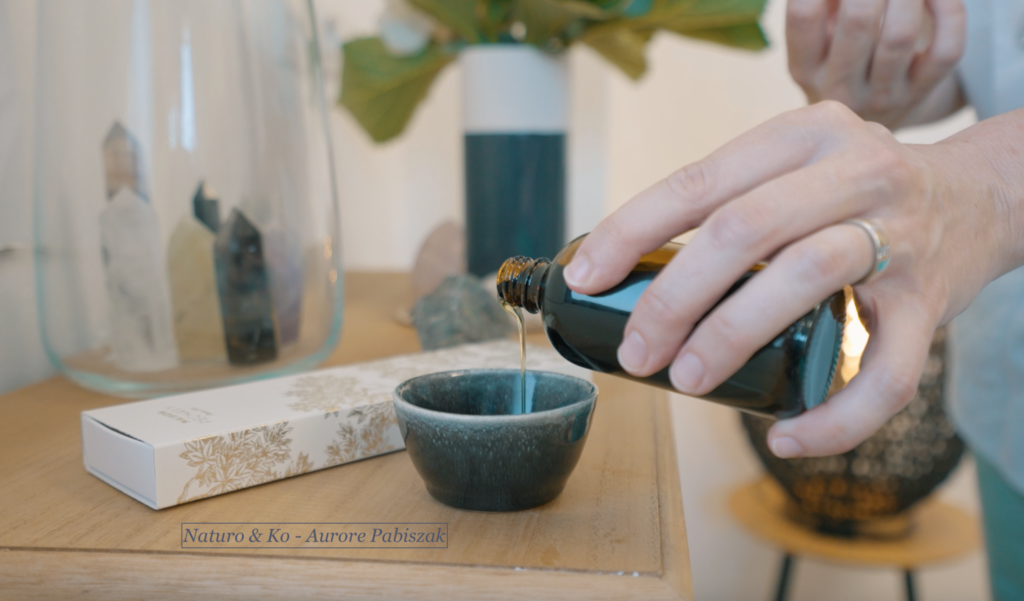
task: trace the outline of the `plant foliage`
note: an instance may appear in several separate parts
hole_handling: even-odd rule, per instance
[[[359,38],[344,44],[341,102],[376,142],[387,141],[401,133],[438,74],[466,45],[493,43],[525,43],[551,53],[561,52],[576,42],[586,44],[632,79],[639,79],[646,71],[645,47],[659,30],[741,49],[760,50],[768,45],[758,21],[767,0],[404,0],[433,19],[438,24],[420,52],[402,57],[391,52],[380,37]]]

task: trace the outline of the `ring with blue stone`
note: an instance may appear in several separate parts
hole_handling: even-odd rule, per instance
[[[867,235],[873,246],[873,264],[865,276],[858,281],[851,284],[851,286],[858,286],[869,282],[882,273],[888,266],[891,259],[889,238],[884,229],[877,223],[862,219],[856,218],[844,221],[843,223],[857,226]]]

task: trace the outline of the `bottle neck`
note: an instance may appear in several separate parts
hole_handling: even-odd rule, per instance
[[[499,299],[515,307],[519,307],[530,313],[539,313],[544,289],[544,280],[550,263],[549,259],[531,259],[520,255],[506,260],[499,269],[496,282]]]

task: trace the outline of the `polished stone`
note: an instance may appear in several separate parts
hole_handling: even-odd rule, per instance
[[[497,301],[482,285],[479,279],[469,275],[448,276],[434,292],[418,301],[412,310],[412,320],[424,350],[439,349],[466,343],[488,341],[510,335],[515,329],[508,316]]]
[[[234,209],[221,229],[216,239],[214,253],[218,289],[224,328],[225,342],[230,363],[240,365],[254,364],[273,360],[277,357],[278,347],[273,306],[270,290],[270,281],[262,234],[240,210]]]
[[[205,225],[190,217],[185,217],[175,228],[169,242],[168,265],[174,321],[174,329],[181,361],[186,362],[217,361],[226,359],[224,330],[219,302],[213,253],[215,236]]]
[[[161,249],[157,217],[152,207],[130,188],[122,186],[100,214],[100,230],[103,260],[110,305],[110,340],[112,360],[119,369],[131,372],[152,372],[175,368],[178,363],[167,274]]]

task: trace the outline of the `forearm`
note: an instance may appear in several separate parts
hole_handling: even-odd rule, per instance
[[[999,255],[995,267],[994,278],[1024,264],[1024,108],[979,122],[937,145],[948,151],[965,175],[966,183],[982,193],[983,202],[987,205],[978,209],[994,211],[997,225],[994,232],[977,232],[979,237],[993,236],[997,242]],[[965,197],[970,197],[970,190],[965,190]]]

